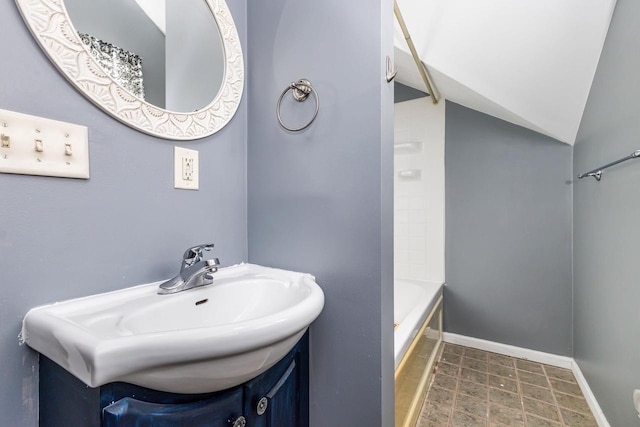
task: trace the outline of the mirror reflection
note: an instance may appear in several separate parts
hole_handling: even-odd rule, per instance
[[[82,41],[106,73],[132,94],[162,109],[178,112],[195,112],[210,104],[217,94],[223,82],[225,67],[223,45],[218,27],[210,9],[204,0],[65,0],[65,7]]]

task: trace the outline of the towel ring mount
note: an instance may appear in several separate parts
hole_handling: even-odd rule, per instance
[[[319,98],[317,93],[308,79],[301,79],[296,82],[292,82],[282,93],[278,99],[276,111],[278,122],[283,128],[289,131],[295,132],[303,130],[310,126],[317,116],[319,109]],[[282,120],[280,111],[283,98],[290,91],[292,91],[293,98],[298,102],[304,102],[312,92],[314,96],[316,104],[314,114],[308,123],[301,127],[297,128],[292,128],[284,124],[283,120]]]

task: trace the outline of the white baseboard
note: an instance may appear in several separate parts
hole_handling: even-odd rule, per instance
[[[444,341],[453,344],[457,344],[482,350],[501,354],[558,367],[568,369],[572,369],[573,363],[573,359],[569,357],[556,355],[539,351],[514,346],[451,333],[444,332]]]
[[[578,365],[576,361],[570,357],[557,355],[519,347],[451,333],[443,332],[443,340],[447,343],[461,345],[482,350],[528,360],[549,365],[572,370],[574,375],[599,427],[611,427],[597,401]]]
[[[599,427],[611,427],[607,420],[592,391],[589,386],[586,379],[574,358],[571,368],[581,390],[594,416]]]

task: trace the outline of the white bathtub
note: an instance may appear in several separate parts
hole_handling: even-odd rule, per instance
[[[394,322],[396,325],[394,333],[394,351],[395,367],[397,368],[410,345],[436,304],[442,292],[442,283],[415,280],[395,279],[394,284]]]

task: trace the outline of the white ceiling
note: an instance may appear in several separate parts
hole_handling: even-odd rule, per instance
[[[149,17],[159,29],[163,34],[166,34],[166,0],[135,0],[141,8]]]
[[[444,98],[544,134],[571,145],[574,143],[614,8],[616,0],[429,0],[396,0],[399,6],[419,55],[431,73],[437,89]],[[400,68],[397,81],[423,91],[427,90],[419,75],[399,26],[396,21],[395,38],[395,62]]]

